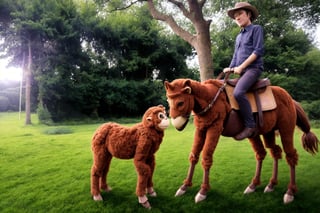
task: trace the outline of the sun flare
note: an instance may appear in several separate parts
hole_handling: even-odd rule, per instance
[[[21,68],[13,67],[7,67],[7,63],[6,60],[0,60],[0,80],[16,81],[20,81],[22,77],[22,72]]]

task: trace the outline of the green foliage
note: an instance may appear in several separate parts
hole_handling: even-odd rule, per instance
[[[52,117],[50,113],[46,107],[43,107],[42,103],[41,105],[40,103],[37,109],[37,113],[39,122],[43,124],[50,125],[52,125],[53,124]]]
[[[0,102],[1,107],[0,108],[0,112],[7,111],[18,111],[19,109],[20,91],[20,87],[19,82],[15,82],[7,81],[9,82],[4,81],[0,81],[0,95],[1,99]],[[24,99],[22,99],[22,106],[24,110]]]
[[[123,116],[134,115],[134,116],[143,114],[145,110],[151,106],[161,104],[166,106],[165,92],[163,85],[161,81],[135,81],[115,80],[107,81],[104,94],[101,101],[101,106],[99,109],[99,114],[103,116]]]
[[[320,120],[320,100],[315,100],[317,101],[307,102],[305,101],[301,103],[304,109],[307,113],[310,119],[316,120]]]

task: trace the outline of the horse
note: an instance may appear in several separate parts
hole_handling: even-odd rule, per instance
[[[177,130],[182,131],[187,124],[191,113],[194,117],[194,124],[196,128],[191,152],[189,158],[190,165],[187,176],[180,188],[176,192],[175,196],[180,196],[186,193],[187,189],[192,186],[192,180],[195,167],[199,160],[199,156],[202,151],[203,182],[200,189],[195,197],[195,202],[197,203],[206,199],[210,187],[209,178],[210,169],[212,165],[214,152],[219,141],[219,137],[223,134],[228,116],[234,111],[231,107],[225,88],[226,82],[219,79],[210,79],[203,82],[199,82],[191,79],[182,79],[176,79],[171,82],[165,81],[164,83],[167,99],[169,106],[169,114],[173,125]],[[276,135],[280,135],[283,150],[286,156],[286,161],[290,169],[290,180],[286,192],[283,197],[283,202],[286,204],[292,202],[297,191],[297,187],[295,179],[295,168],[298,162],[298,156],[297,151],[294,146],[294,130],[297,125],[303,132],[301,140],[303,147],[308,153],[315,154],[318,152],[318,145],[319,141],[316,135],[310,131],[311,127],[307,115],[299,103],[294,100],[286,90],[278,86],[270,85],[276,104],[275,109],[263,111],[263,125],[258,127],[258,133],[248,139],[255,153],[256,159],[256,170],[251,182],[244,191],[244,195],[254,192],[261,183],[261,172],[263,161],[267,153],[266,148],[268,148],[273,159],[273,164],[272,177],[263,192],[272,192],[278,182],[278,160],[282,158],[282,150],[280,146],[276,144]],[[260,137],[263,137],[264,144]],[[229,137],[231,135],[223,135]]]

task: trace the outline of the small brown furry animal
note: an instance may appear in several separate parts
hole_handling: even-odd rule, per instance
[[[164,131],[169,125],[169,120],[167,117],[165,109],[162,105],[151,107],[145,112],[141,122],[131,127],[122,126],[116,123],[106,123],[101,125],[94,133],[92,140],[93,164],[91,170],[91,193],[95,201],[103,200],[99,190],[111,191],[111,190],[106,181],[106,177],[108,173],[112,156],[121,159],[134,159],[134,163],[138,176],[136,188],[136,194],[138,197],[139,203],[144,207],[150,209],[151,206],[146,195],[156,196],[156,192],[154,191],[152,178],[155,167],[155,152],[158,150],[164,135]]]

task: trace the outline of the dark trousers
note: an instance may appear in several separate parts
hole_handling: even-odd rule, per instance
[[[240,109],[240,113],[244,121],[244,123],[245,127],[252,128],[256,127],[256,125],[255,121],[253,117],[252,110],[249,102],[245,94],[248,90],[259,78],[262,72],[262,70],[261,69],[253,68],[247,68],[245,72],[241,75],[238,81],[234,90],[234,94],[233,94],[238,103]]]

